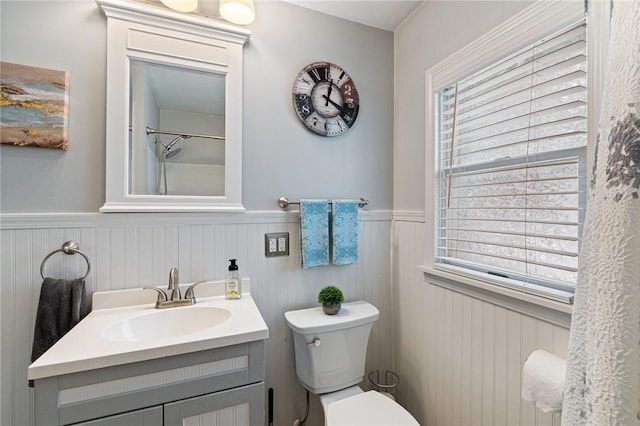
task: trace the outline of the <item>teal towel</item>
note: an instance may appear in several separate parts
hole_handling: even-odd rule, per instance
[[[329,264],[329,225],[328,204],[328,200],[300,200],[300,228],[301,245],[300,243],[302,267],[307,268],[321,266],[325,266]]]
[[[358,261],[358,201],[342,200],[333,200],[332,217],[333,264],[338,265],[356,264]]]

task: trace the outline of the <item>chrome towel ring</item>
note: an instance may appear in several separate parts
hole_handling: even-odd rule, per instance
[[[90,262],[87,256],[79,250],[78,244],[74,241],[71,240],[64,243],[61,248],[53,251],[46,256],[42,261],[40,269],[40,273],[43,279],[45,278],[44,273],[44,267],[47,260],[53,255],[59,252],[62,252],[68,255],[77,254],[81,255],[85,260],[87,264],[87,270],[85,274],[81,279],[85,279],[88,275],[91,267]]]

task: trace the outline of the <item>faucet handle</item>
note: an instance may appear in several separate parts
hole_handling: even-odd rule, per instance
[[[196,299],[194,291],[194,288],[200,284],[208,282],[205,280],[204,280],[196,282],[188,287],[185,293],[184,299],[188,299],[192,300],[192,304],[196,304]]]
[[[143,287],[143,290],[153,290],[157,292],[158,294],[156,302],[156,306],[157,306],[161,303],[166,302],[168,301],[168,297],[165,291],[160,288],[156,287]]]

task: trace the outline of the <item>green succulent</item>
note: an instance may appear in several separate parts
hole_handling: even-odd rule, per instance
[[[318,297],[318,302],[322,304],[340,304],[344,301],[344,297],[342,291],[337,287],[332,285],[325,287],[319,292]]]

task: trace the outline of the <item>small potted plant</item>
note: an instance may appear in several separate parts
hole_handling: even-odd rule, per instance
[[[322,304],[323,311],[329,315],[334,315],[338,313],[341,307],[341,303],[345,300],[342,291],[337,287],[332,285],[322,288],[318,295],[318,302]]]

